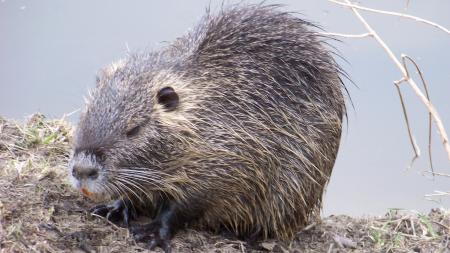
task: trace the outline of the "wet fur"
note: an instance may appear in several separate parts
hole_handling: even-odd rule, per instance
[[[99,76],[97,86],[88,99],[86,108],[81,117],[75,138],[74,159],[88,153],[98,158],[102,168],[98,180],[90,182],[89,189],[102,198],[130,198],[135,206],[153,206],[153,212],[165,201],[172,201],[187,214],[196,214],[192,219],[197,224],[215,229],[224,227],[241,237],[255,235],[259,238],[274,237],[288,240],[320,210],[324,188],[329,180],[338,150],[345,107],[340,68],[335,62],[323,38],[317,35],[315,26],[281,10],[276,6],[250,5],[230,7],[215,15],[207,14],[197,27],[161,51],[135,54],[104,70]],[[179,94],[180,102],[176,110],[168,111],[156,101],[156,93],[169,85]],[[128,138],[125,133],[136,125],[142,126],[136,136]]]

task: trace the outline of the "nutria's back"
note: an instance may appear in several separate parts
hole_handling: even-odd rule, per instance
[[[242,236],[289,238],[307,223],[321,205],[322,194],[331,174],[338,150],[345,107],[340,71],[326,45],[316,33],[313,25],[273,6],[251,5],[228,8],[216,15],[206,15],[197,27],[160,52],[136,54],[103,71],[78,126],[71,168],[75,185],[87,195],[94,197],[127,198],[134,206],[146,202],[156,208],[156,221],[168,210],[182,221],[189,221],[215,228],[224,227]]]

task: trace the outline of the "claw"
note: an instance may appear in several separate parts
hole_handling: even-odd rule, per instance
[[[156,220],[148,224],[142,226],[138,226],[130,227],[130,231],[137,242],[138,241],[149,240],[148,247],[150,250],[154,250],[157,247],[161,247],[165,253],[171,253],[171,245],[170,243],[172,236],[168,228],[164,227],[162,223]]]
[[[121,220],[122,218],[123,225],[128,228],[129,224],[130,218],[134,218],[135,216],[134,212],[131,211],[129,207],[130,203],[127,201],[119,199],[121,200],[115,200],[112,204],[108,205],[103,204],[95,206],[89,210],[90,213],[99,215],[106,218],[108,220],[113,222],[117,222]]]
[[[130,212],[128,207],[125,207],[122,211],[123,223],[125,227],[129,227],[129,221],[130,217],[129,212]]]
[[[171,240],[174,234],[187,222],[197,217],[196,215],[191,215],[190,213],[186,213],[181,210],[176,202],[169,201],[161,203],[160,211],[151,223],[143,225],[133,225],[129,227],[129,231],[136,241],[147,241],[147,245],[150,250],[152,250],[158,247],[162,248],[165,253],[169,253],[172,251]]]
[[[166,240],[154,238],[150,243],[151,244],[149,248],[152,250],[154,250],[157,246],[161,247],[164,251],[166,253],[171,253],[171,247],[170,240]],[[153,244],[153,248],[152,246]]]
[[[107,206],[103,204],[95,206],[93,208],[89,209],[89,213],[95,214],[105,217],[107,214],[109,210]]]
[[[170,241],[159,239],[161,238],[155,238],[151,240],[149,244],[149,248],[150,250],[154,250],[155,248],[159,246],[160,247],[164,250],[165,253],[171,253],[171,246]]]
[[[156,239],[152,239],[149,244],[149,248],[150,250],[154,250],[156,247],[157,245],[158,247],[158,243]]]

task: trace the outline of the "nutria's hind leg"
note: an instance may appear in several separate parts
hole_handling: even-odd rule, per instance
[[[197,218],[200,213],[193,210],[186,210],[173,202],[169,202],[163,204],[156,218],[150,223],[143,225],[130,225],[130,231],[131,233],[137,241],[144,241],[148,240],[148,245],[151,251],[152,250],[157,247],[161,247],[166,253],[171,252],[171,240],[175,233],[187,223]]]
[[[115,223],[122,220],[124,226],[129,228],[129,223],[130,219],[136,218],[136,211],[132,207],[131,202],[127,200],[119,199],[108,205],[102,204],[95,206],[89,210],[90,213],[99,215],[106,218],[106,219]]]
[[[143,241],[148,240],[148,246],[150,250],[154,250],[158,246],[162,248],[166,253],[171,253],[171,247],[170,242],[173,236],[173,233],[176,232],[168,223],[162,221],[162,219],[156,219],[151,222],[147,224],[143,225],[135,225],[130,227],[130,231],[137,242],[138,241]]]

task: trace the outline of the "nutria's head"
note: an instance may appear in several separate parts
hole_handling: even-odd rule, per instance
[[[162,167],[164,162],[175,157],[180,153],[177,147],[177,138],[172,137],[177,130],[170,124],[181,118],[185,105],[181,96],[185,92],[182,80],[167,68],[154,68],[151,55],[147,55],[145,60],[140,56],[133,57],[105,69],[99,74],[96,87],[87,99],[86,107],[82,114],[75,134],[72,159],[69,164],[69,176],[74,186],[85,195],[94,199],[114,198],[125,195],[138,198],[146,194],[149,187],[161,188],[162,177],[169,172]]]

